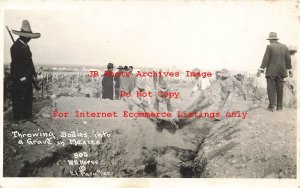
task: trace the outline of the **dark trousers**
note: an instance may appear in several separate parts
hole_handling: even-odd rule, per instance
[[[267,81],[267,89],[269,101],[269,105],[268,108],[274,108],[277,104],[277,109],[282,109],[283,101],[283,90],[284,78],[280,77],[277,77],[270,76],[266,77]]]
[[[20,120],[24,118],[30,118],[32,117],[32,113],[33,93],[33,89],[31,84],[21,84],[17,83],[19,84],[13,84],[12,96],[13,110],[13,116],[15,120]]]
[[[116,100],[120,100],[120,88],[117,88],[116,86],[115,91],[115,98]]]
[[[113,100],[113,88],[106,88],[108,89],[102,88],[104,89],[102,95],[102,99],[108,99]]]

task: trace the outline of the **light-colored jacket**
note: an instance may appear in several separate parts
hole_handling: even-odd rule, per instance
[[[146,100],[148,103],[149,104],[150,104],[149,101],[150,101],[150,97],[148,96],[145,97],[139,96],[137,94],[139,91],[140,90],[136,87],[131,93],[131,98],[134,104],[139,105],[141,105],[142,101]]]
[[[241,84],[235,77],[231,76],[229,77],[225,80],[221,80],[220,82],[221,88],[221,95],[224,100],[225,96],[229,93],[232,93],[237,87],[242,94],[243,95],[245,95],[245,92]]]

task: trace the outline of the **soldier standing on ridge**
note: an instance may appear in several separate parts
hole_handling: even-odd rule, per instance
[[[16,42],[15,41],[10,50],[11,52],[11,56],[12,60],[11,65],[11,73],[10,73],[12,81],[12,92],[13,112],[13,116],[14,120],[29,119],[33,117],[32,113],[33,97],[33,89],[32,85],[36,83],[35,82],[37,75],[32,59],[32,54],[28,45],[28,42],[32,39],[38,38],[41,36],[40,33],[33,33],[31,29],[29,21],[23,19],[22,24],[21,31],[12,30],[13,34],[20,35]]]

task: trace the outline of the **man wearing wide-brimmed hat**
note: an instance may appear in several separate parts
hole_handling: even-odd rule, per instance
[[[244,100],[246,100],[246,94],[240,82],[233,76],[231,76],[231,72],[226,69],[223,69],[219,72],[221,89],[221,94],[222,100],[226,100],[227,95],[233,93],[235,90],[235,88],[238,88],[243,97]]]
[[[102,81],[102,99],[108,99],[113,100],[114,95],[113,92],[113,82],[114,76],[113,71],[114,65],[112,63],[108,63],[107,68],[107,69],[104,73]]]
[[[287,46],[278,42],[277,33],[273,32],[270,32],[269,36],[270,37],[266,39],[271,43],[267,47],[260,67],[257,73],[258,78],[262,72],[263,74],[266,68],[265,74],[267,81],[267,90],[269,102],[268,110],[272,112],[274,111],[275,106],[277,106],[277,111],[281,111],[283,103],[283,88],[284,80],[288,75],[288,71],[291,78],[292,76],[292,68],[290,55]]]
[[[219,112],[222,112],[225,105],[226,103],[229,110],[233,110],[231,106],[231,102],[235,92],[236,92],[236,88],[238,89],[242,96],[245,101],[246,99],[246,94],[242,86],[240,81],[239,81],[233,76],[231,76],[231,72],[226,69],[222,69],[219,73],[220,78],[221,94],[221,99],[218,109],[219,107]]]
[[[29,21],[23,19],[22,24],[20,31],[12,30],[12,32],[20,37],[14,43],[10,49],[12,61],[11,64],[12,91],[13,113],[14,119],[17,120],[32,118],[33,89],[32,84],[34,84],[34,80],[37,76],[34,65],[32,59],[32,54],[28,45],[28,42],[32,39],[38,38],[41,36],[40,33],[33,33],[31,29]]]

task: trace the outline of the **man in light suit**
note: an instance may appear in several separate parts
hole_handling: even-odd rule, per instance
[[[289,72],[289,76],[293,77],[292,70],[291,60],[287,46],[278,42],[277,33],[273,32],[270,32],[268,40],[271,42],[267,47],[264,55],[262,63],[257,73],[258,78],[262,72],[263,74],[266,67],[266,71],[265,73],[267,81],[267,90],[268,94],[269,102],[268,110],[272,112],[274,111],[275,106],[277,106],[277,111],[281,111],[283,102],[283,89],[284,79],[288,76],[287,72]]]

